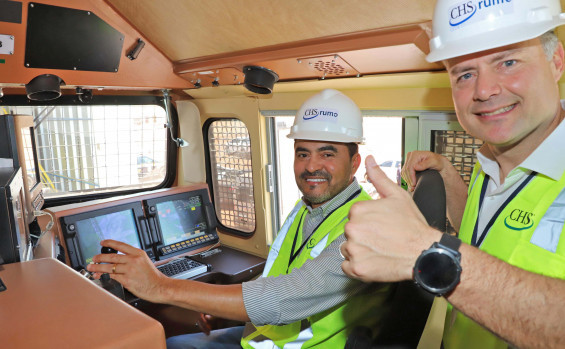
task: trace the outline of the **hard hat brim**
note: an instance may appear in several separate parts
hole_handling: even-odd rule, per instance
[[[472,40],[459,40],[445,43],[442,47],[434,47],[434,39],[430,40],[431,53],[426,56],[426,60],[431,63],[445,60],[470,54],[484,51],[525,41],[536,38],[558,26],[565,24],[565,14],[561,14],[557,16],[551,21],[546,21],[541,23],[516,25],[508,27],[503,30],[493,30],[478,35],[474,35]]]
[[[295,139],[307,140],[327,142],[348,143],[363,143],[363,138],[351,136],[350,135],[334,133],[330,133],[326,131],[314,131],[310,130],[306,131],[301,131],[291,132],[286,138]]]

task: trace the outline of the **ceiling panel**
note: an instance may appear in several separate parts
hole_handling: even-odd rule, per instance
[[[164,1],[146,0],[106,0],[174,62],[193,58],[220,54],[316,38],[424,22],[431,20],[435,0],[397,0],[393,1],[359,0],[263,0],[168,0]]]

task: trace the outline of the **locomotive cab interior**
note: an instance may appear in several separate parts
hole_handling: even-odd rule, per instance
[[[337,89],[353,100],[362,110],[366,143],[359,149],[363,158],[372,153],[392,181],[401,186],[400,168],[408,151],[432,150],[448,157],[468,182],[477,150],[483,143],[464,132],[455,115],[449,79],[442,62],[427,63],[434,0],[371,1],[367,0],[256,1],[248,0],[171,1],[133,0],[6,0],[0,2],[0,197],[0,323],[0,336],[14,347],[55,347],[87,342],[104,347],[165,347],[165,337],[201,331],[198,322],[201,314],[174,306],[155,304],[139,299],[126,290],[112,294],[89,278],[85,268],[98,251],[100,238],[107,232],[145,251],[158,268],[179,260],[202,265],[199,273],[186,278],[217,284],[240,283],[261,276],[269,249],[292,206],[300,197],[292,169],[292,141],[286,138],[297,110],[304,101],[323,89]],[[379,195],[360,169],[356,179],[376,200]],[[93,335],[92,323],[103,324]],[[565,36],[559,27],[555,32],[562,40]]]

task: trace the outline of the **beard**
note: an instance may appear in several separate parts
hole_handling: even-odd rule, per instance
[[[304,199],[308,201],[311,204],[321,204],[326,202],[330,200],[338,194],[347,187],[348,183],[343,184],[339,183],[332,185],[331,180],[333,179],[332,175],[325,171],[318,170],[313,172],[305,171],[299,176],[303,181],[297,181],[298,188],[302,192]],[[306,177],[314,177],[326,179],[328,184],[328,188],[321,193],[315,194],[311,193],[307,190],[309,186],[311,190],[314,189],[314,186],[309,185],[306,181]]]

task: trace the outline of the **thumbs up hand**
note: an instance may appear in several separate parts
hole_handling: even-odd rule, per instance
[[[412,271],[415,261],[422,251],[430,247],[433,242],[441,239],[441,233],[430,227],[408,193],[389,179],[376,163],[373,157],[369,156],[366,160],[366,168],[369,179],[380,195],[380,199],[376,200],[358,202],[352,206],[349,215],[349,221],[345,227],[346,242],[341,245],[341,252],[345,259],[341,266],[346,275],[368,282],[372,281],[389,282],[412,279]]]

